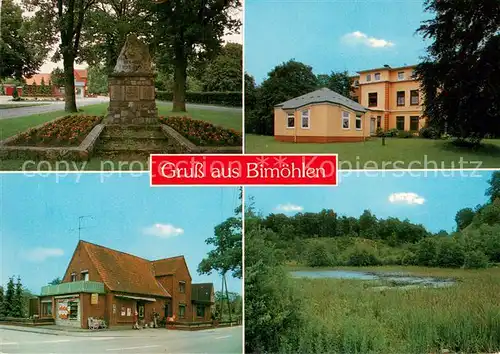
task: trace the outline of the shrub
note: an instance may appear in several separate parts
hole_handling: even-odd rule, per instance
[[[186,102],[190,103],[205,104],[213,104],[227,106],[242,107],[242,92],[186,92]],[[173,99],[173,93],[166,91],[157,91],[156,96],[157,100],[172,101]]]
[[[401,138],[405,139],[409,138],[413,138],[413,136],[414,136],[412,132],[408,131],[399,131],[397,136],[399,137],[397,138]]]
[[[428,139],[438,139],[440,138],[440,134],[438,130],[434,128],[430,127],[425,127],[420,130],[419,135],[421,138]]]
[[[332,260],[324,244],[320,243],[313,245],[307,250],[306,259],[307,265],[311,267],[324,267],[332,265]]]
[[[394,137],[398,136],[399,132],[399,130],[395,128],[389,130],[384,134],[388,137]]]
[[[483,252],[479,251],[469,251],[465,256],[465,268],[484,268],[488,267],[488,263],[489,259],[488,258]]]
[[[384,130],[380,127],[378,128],[377,128],[376,132],[376,136],[379,137],[383,137],[385,134]]]
[[[16,88],[14,88],[14,90],[12,94],[13,100],[14,101],[20,101],[20,98],[18,92]]]
[[[369,249],[368,247],[357,246],[352,250],[348,256],[347,263],[350,266],[372,266],[381,264],[373,249]]]
[[[188,117],[160,117],[160,122],[164,124],[168,125],[193,143],[198,146],[242,146],[242,134],[231,129],[225,129],[214,125],[210,123],[199,120],[195,120]]]

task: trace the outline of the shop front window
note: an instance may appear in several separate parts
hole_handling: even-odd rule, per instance
[[[68,316],[70,320],[77,320],[78,318],[78,302],[73,301],[69,301],[68,304],[69,315]]]

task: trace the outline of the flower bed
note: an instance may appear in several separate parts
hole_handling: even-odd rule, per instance
[[[231,129],[225,129],[203,121],[192,119],[188,117],[177,117],[160,117],[160,122],[169,126],[193,143],[198,146],[242,146],[242,134]]]
[[[73,115],[69,115],[61,119],[47,124],[37,129],[32,129],[20,134],[15,140],[8,144],[13,145],[47,147],[72,146],[77,146],[81,143],[94,127],[102,121],[103,117],[99,116]]]

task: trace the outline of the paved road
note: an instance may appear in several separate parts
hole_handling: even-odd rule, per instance
[[[45,105],[36,106],[2,109],[0,111],[0,119],[12,118],[36,114],[62,110],[64,110],[64,101],[56,101],[52,102],[43,102]],[[217,111],[222,111],[241,112],[243,108],[227,107],[212,105],[192,104],[188,104],[186,108],[193,108]],[[96,98],[89,98],[77,99],[77,106],[78,108],[89,105],[109,102],[109,97],[98,97]],[[0,96],[0,103],[14,104],[19,103],[19,104],[36,103],[31,101],[24,101],[16,102],[8,101],[9,97],[7,96]],[[159,105],[171,104],[171,102],[157,101]]]
[[[39,102],[44,104],[44,105],[25,107],[2,109],[0,111],[0,119],[4,119],[30,115],[50,112],[64,110],[65,101],[56,101],[52,102]],[[106,97],[99,97],[97,98],[89,98],[77,99],[77,107],[82,107],[88,105],[103,103],[110,100]],[[32,101],[19,101],[18,104],[37,103]],[[1,103],[15,104],[17,102],[8,101],[6,102],[1,99]]]
[[[197,331],[176,331],[161,329],[114,331],[77,334],[66,334],[56,335],[45,333],[34,333],[8,329],[0,329],[0,354],[23,353],[86,353],[165,353],[218,353],[239,354],[243,353],[242,338],[242,326],[236,327]]]

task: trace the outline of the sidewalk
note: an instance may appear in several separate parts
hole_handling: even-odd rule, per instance
[[[122,328],[93,330],[78,328],[55,325],[48,325],[35,327],[33,326],[9,325],[0,325],[0,330],[8,330],[52,335],[75,336],[108,336],[119,337],[117,336],[129,337],[132,333],[141,332],[145,335],[149,334],[153,335],[153,331],[161,329],[146,329],[139,331],[135,331],[132,329]]]

